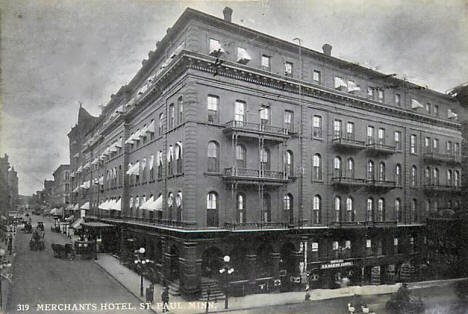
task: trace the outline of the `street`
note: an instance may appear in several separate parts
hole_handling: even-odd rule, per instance
[[[235,312],[239,313],[281,313],[285,314],[300,313],[329,314],[331,313],[342,314],[348,314],[347,308],[347,304],[353,301],[353,297],[346,297],[344,298],[316,301],[299,303],[300,304],[284,305],[267,307]],[[468,309],[465,308],[461,310],[455,311],[453,306],[456,302],[457,298],[450,287],[433,287],[429,288],[411,290],[412,294],[416,296],[421,296],[426,308],[425,314],[445,314],[468,313]],[[378,314],[388,314],[385,310],[385,303],[390,299],[390,295],[373,295],[361,297],[362,302],[367,303],[371,312]]]
[[[16,245],[16,254],[13,277],[13,286],[8,303],[7,313],[27,312],[32,313],[41,312],[58,313],[60,309],[69,313],[86,313],[90,312],[115,313],[127,313],[131,312],[144,313],[151,313],[148,311],[139,309],[140,301],[95,264],[93,260],[64,260],[54,257],[51,247],[51,243],[67,243],[65,235],[52,232],[50,228],[50,219],[32,215],[33,227],[37,226],[37,221],[44,221],[46,249],[42,251],[30,251],[29,246],[30,234],[26,234],[21,231],[17,232]],[[56,308],[52,306],[67,304],[68,307]],[[82,306],[81,311],[78,307],[73,308],[73,305]],[[121,306],[117,303],[128,303]]]

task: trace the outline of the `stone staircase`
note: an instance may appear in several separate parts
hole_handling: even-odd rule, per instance
[[[201,280],[201,294],[199,300],[199,301],[206,302],[208,297],[208,290],[210,290],[210,294],[209,301],[221,300],[225,300],[225,295],[220,288],[217,280],[211,279],[206,277],[202,277]]]

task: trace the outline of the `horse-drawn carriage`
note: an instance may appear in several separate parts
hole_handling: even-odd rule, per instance
[[[35,231],[34,231],[30,241],[29,243],[30,249],[34,251],[39,250],[43,250],[45,249],[45,245],[44,236],[45,236],[44,232],[42,232],[38,230],[37,230]]]
[[[74,259],[75,257],[75,252],[73,248],[72,244],[60,244],[53,243],[51,246],[54,253],[54,257],[62,258],[63,259],[67,258]]]
[[[32,233],[32,224],[28,222],[24,222],[23,225],[24,225],[23,230],[24,233]]]

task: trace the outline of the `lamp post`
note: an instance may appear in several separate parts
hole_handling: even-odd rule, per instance
[[[153,261],[144,258],[145,248],[141,247],[141,248],[135,251],[136,255],[136,258],[134,262],[136,265],[140,265],[140,296],[143,297],[144,295],[144,287],[143,283],[144,279],[144,267]]]
[[[225,280],[225,309],[228,309],[228,296],[229,288],[228,275],[230,275],[234,272],[234,268],[231,267],[230,262],[230,257],[227,255],[223,257],[224,264],[223,266],[219,271],[220,274],[224,274]]]

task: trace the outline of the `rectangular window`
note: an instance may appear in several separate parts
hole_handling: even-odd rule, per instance
[[[433,108],[434,115],[439,116],[439,107],[438,105],[434,105]]]
[[[367,143],[370,144],[374,144],[375,140],[374,127],[372,126],[368,126],[367,129]]]
[[[354,123],[352,122],[347,122],[346,131],[346,135],[348,139],[354,139]]]
[[[293,63],[291,62],[285,62],[284,64],[285,76],[287,76],[292,77],[293,73]]]
[[[287,131],[291,133],[294,132],[294,114],[292,111],[286,110],[284,113],[284,126]]]
[[[430,145],[431,141],[430,137],[425,137],[424,142],[424,146],[425,152],[430,152],[431,150],[431,149]]]
[[[222,49],[219,41],[215,39],[210,38],[209,41],[209,50],[210,54],[214,54],[218,52]]]
[[[395,131],[394,136],[395,145],[396,149],[401,150],[401,132],[399,131]]]
[[[313,81],[318,84],[322,83],[321,82],[321,72],[316,70],[314,70],[313,73]]]
[[[339,138],[341,137],[342,127],[342,121],[340,120],[334,120],[334,138]]]
[[[262,68],[266,70],[270,70],[271,68],[271,57],[266,55],[262,55],[261,60],[261,64]]]
[[[459,143],[455,143],[454,146],[454,155],[457,155],[457,157],[460,153],[460,145]]]
[[[368,87],[367,91],[367,95],[369,99],[374,99],[374,88],[372,87]]]
[[[271,124],[270,123],[270,108],[266,106],[261,106],[259,113],[260,117],[260,121],[262,129],[267,125]]]
[[[428,114],[432,113],[431,112],[431,104],[430,103],[426,103],[425,108]]]
[[[379,128],[378,133],[378,144],[381,145],[385,145],[385,129],[381,128]]]
[[[235,104],[235,115],[234,120],[237,122],[245,122],[246,120],[245,113],[246,109],[246,105],[245,102],[240,101],[236,101]]]
[[[318,252],[319,250],[319,243],[317,242],[312,242],[312,252]]]
[[[438,152],[439,150],[439,139],[434,138],[434,140],[433,138],[432,148],[434,152]]]
[[[369,239],[367,239],[366,242],[366,248],[371,248],[372,246],[372,241]]]
[[[334,250],[338,250],[339,248],[339,242],[337,241],[333,241],[332,245],[332,249]]]
[[[417,139],[416,135],[411,135],[410,138],[410,153],[415,154],[417,153]]]
[[[446,144],[446,153],[448,154],[452,154],[452,143],[451,141],[447,141]]]
[[[207,99],[208,120],[209,123],[217,123],[219,122],[218,113],[219,101],[219,97],[215,96],[209,95]]]
[[[382,103],[384,102],[384,91],[381,89],[379,89],[378,92],[378,101]]]
[[[397,106],[401,106],[401,95],[399,94],[395,94],[395,105]]]
[[[315,115],[313,118],[313,137],[316,138],[322,138],[322,117],[320,116]]]
[[[345,242],[345,249],[351,249],[351,241],[347,240]]]

